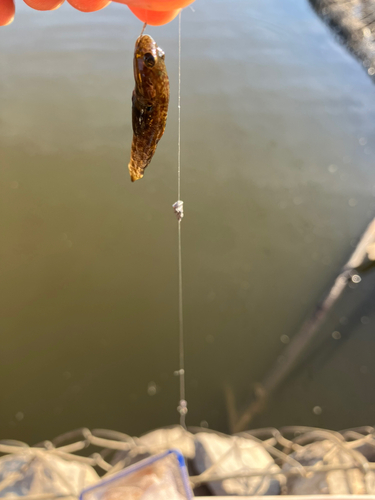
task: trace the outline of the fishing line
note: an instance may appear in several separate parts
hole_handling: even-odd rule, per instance
[[[185,364],[184,341],[183,304],[182,266],[182,241],[181,222],[184,215],[183,210],[183,203],[181,200],[181,37],[181,11],[179,17],[179,47],[178,51],[179,55],[178,76],[178,147],[177,170],[177,190],[178,200],[173,206],[178,222],[178,294],[179,298],[178,302],[179,318],[179,368],[178,372],[180,385],[180,398],[179,405],[177,409],[180,415],[180,425],[186,428],[185,420],[187,411],[187,402],[185,398]]]
[[[182,199],[181,198],[181,43],[182,45],[181,38],[181,11],[179,14],[179,51],[178,58],[179,56],[178,77],[178,200]]]
[[[140,34],[140,37],[143,35],[145,30],[147,26],[147,22],[145,22],[143,26],[142,30]]]

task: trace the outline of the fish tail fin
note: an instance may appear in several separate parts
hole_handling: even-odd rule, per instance
[[[133,161],[131,161],[128,166],[129,171],[131,180],[133,182],[140,179],[144,176],[144,169],[135,165]]]

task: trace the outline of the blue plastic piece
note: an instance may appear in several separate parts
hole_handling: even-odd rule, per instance
[[[168,500],[174,495],[175,500],[189,500],[193,499],[193,495],[189,483],[188,475],[183,455],[177,450],[169,450],[141,461],[82,491],[80,496],[80,500],[117,500],[121,497],[131,500],[132,498],[137,499]],[[168,491],[168,497],[165,495]]]

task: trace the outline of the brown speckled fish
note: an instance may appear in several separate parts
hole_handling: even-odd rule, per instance
[[[130,162],[128,166],[131,180],[135,181],[143,177],[145,169],[151,161],[159,141],[163,135],[166,124],[169,100],[169,81],[166,69],[164,53],[149,35],[141,35],[136,42],[134,56],[134,67],[135,87],[132,98],[132,115],[133,137]]]

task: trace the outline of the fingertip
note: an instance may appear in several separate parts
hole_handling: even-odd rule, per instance
[[[5,26],[9,25],[13,22],[15,14],[15,6],[13,0],[0,0],[0,26]]]
[[[137,7],[144,9],[147,9],[153,11],[170,11],[183,8],[190,4],[194,3],[194,0],[123,0],[122,3],[126,3],[128,6]]]
[[[182,9],[175,9],[167,11],[156,11],[135,7],[128,5],[129,8],[136,16],[139,19],[143,22],[153,26],[158,26],[166,24],[173,20],[179,13]]]
[[[100,10],[104,8],[111,3],[111,0],[68,0],[68,3],[76,9],[82,12],[94,12]]]
[[[36,10],[43,11],[49,11],[58,9],[64,2],[64,0],[24,0],[25,3],[30,7]]]

